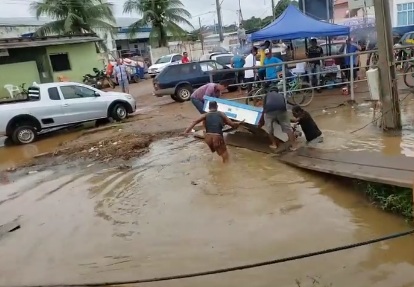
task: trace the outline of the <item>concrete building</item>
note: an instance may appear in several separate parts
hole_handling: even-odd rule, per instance
[[[48,37],[40,39],[26,38],[14,38],[0,39],[0,75],[0,98],[5,98],[9,96],[7,89],[4,89],[5,85],[12,85],[18,87],[23,83],[26,83],[26,87],[30,85],[34,82],[40,83],[44,83],[56,81],[59,76],[63,76],[73,81],[82,81],[82,76],[87,73],[91,73],[94,67],[102,69],[104,62],[95,44],[102,40],[95,35],[84,34],[79,36],[74,35],[70,37]]]
[[[393,22],[393,26],[397,27],[414,25],[414,0],[392,0],[389,2],[393,2],[392,9]]]
[[[389,6],[391,13],[392,27],[414,25],[414,0],[389,0]],[[362,9],[355,11],[349,11],[348,4],[349,0],[334,0],[334,22],[340,22],[346,18],[353,17],[364,17]],[[374,7],[368,7],[366,13],[367,11],[367,16],[375,17]]]
[[[354,11],[350,11],[348,5],[348,1],[350,0],[334,0],[334,22],[340,22],[344,20],[345,19],[355,17],[363,17],[364,13],[362,9],[361,9]],[[367,16],[374,16],[375,14],[374,9],[373,7],[369,7],[366,12]]]
[[[114,51],[118,50],[124,53],[132,52],[139,54],[144,54],[148,53],[149,37],[152,28],[142,28],[130,39],[128,32],[128,27],[139,19],[127,17],[120,17],[116,19],[116,25],[118,32],[113,38],[110,33],[106,33],[101,31],[97,31],[98,36],[102,39],[109,51]],[[0,18],[0,39],[5,38],[11,38],[29,36],[37,30],[39,26],[43,25],[51,20],[47,18],[42,18],[38,19],[34,17],[18,17],[16,18]]]

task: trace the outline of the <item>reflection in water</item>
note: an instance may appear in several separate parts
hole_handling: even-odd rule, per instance
[[[398,135],[390,136],[383,136],[382,138],[383,146],[382,153],[392,156],[403,154],[405,154],[408,156],[413,156],[411,155],[406,153],[401,147],[403,140],[402,134]]]
[[[136,161],[132,170],[100,170],[90,176],[78,171],[68,175],[54,171],[45,171],[3,186],[0,201],[9,199],[0,205],[0,218],[12,218],[21,215],[25,227],[3,240],[0,246],[0,268],[6,276],[0,277],[0,285],[60,283],[76,283],[133,279],[199,271],[250,263],[304,253],[356,242],[407,229],[403,220],[373,207],[347,183],[294,169],[280,163],[270,156],[241,149],[231,149],[232,161],[228,166],[223,166],[218,158],[212,155],[204,144],[186,139],[173,139],[156,142],[149,153]],[[328,286],[375,286],[394,287],[414,285],[414,247],[411,236],[386,242],[309,259],[222,275],[159,283],[159,287],[261,286],[295,286],[295,280],[313,277]]]
[[[45,136],[38,141],[32,144],[19,146],[5,146],[0,144],[0,171],[17,165],[39,154],[53,151],[54,150],[63,143],[70,141],[79,137],[80,132],[73,132],[71,133],[65,133],[57,134],[57,133]],[[7,139],[4,138],[0,138],[3,142]]]

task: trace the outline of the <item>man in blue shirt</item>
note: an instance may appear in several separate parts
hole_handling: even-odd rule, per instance
[[[266,78],[264,79],[268,80],[277,79],[278,77],[278,72],[282,71],[282,65],[277,65],[279,66],[266,67]],[[276,57],[273,57],[271,50],[272,49],[266,49],[265,52],[266,57],[264,60],[264,66],[272,64],[283,63],[283,61]]]
[[[354,82],[357,78],[359,62],[358,64],[358,55],[354,54],[356,55],[350,56],[345,56],[344,60],[344,64],[345,72],[348,82],[350,82],[351,78],[351,58],[352,56],[353,64],[352,62],[353,68],[353,78]],[[344,54],[348,54],[355,53],[361,50],[359,46],[353,43],[352,43],[350,38],[348,38],[345,45],[343,50]]]
[[[245,60],[241,54],[240,56],[237,52],[231,60],[231,64],[232,68],[238,69],[239,68],[243,68],[245,63]],[[239,84],[243,82],[244,78],[244,71],[238,71],[240,72],[236,72],[237,83]],[[241,86],[238,86],[238,90],[240,94],[241,92]]]

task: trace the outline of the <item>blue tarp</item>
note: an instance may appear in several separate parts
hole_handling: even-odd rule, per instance
[[[350,34],[350,28],[345,26],[338,25],[320,21],[305,15],[294,6],[289,5],[287,9],[274,21],[264,28],[251,34],[251,41],[276,40],[287,40],[312,37],[322,37],[346,35]]]

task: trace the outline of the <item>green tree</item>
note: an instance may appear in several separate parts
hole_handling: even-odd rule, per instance
[[[88,33],[94,33],[98,30],[108,31],[112,33],[114,29],[115,20],[113,14],[112,5],[101,0],[43,0],[39,1],[31,2],[30,8],[36,13],[36,17],[46,16],[54,20],[41,26],[35,33],[38,36],[44,36],[53,34],[64,35]]]
[[[278,18],[284,11],[289,5],[293,5],[297,7],[299,6],[299,2],[298,1],[286,0],[279,0],[279,1],[276,5],[274,9],[275,17],[276,18]]]
[[[175,37],[186,37],[187,32],[178,25],[183,24],[193,28],[192,24],[188,21],[191,19],[191,15],[184,7],[184,6],[180,0],[127,0],[124,4],[124,13],[130,13],[134,12],[138,14],[142,17],[140,20],[134,23],[128,28],[131,36],[135,34],[140,27],[151,26],[150,40],[157,43],[159,47],[166,47],[168,44],[168,40],[169,36]]]

